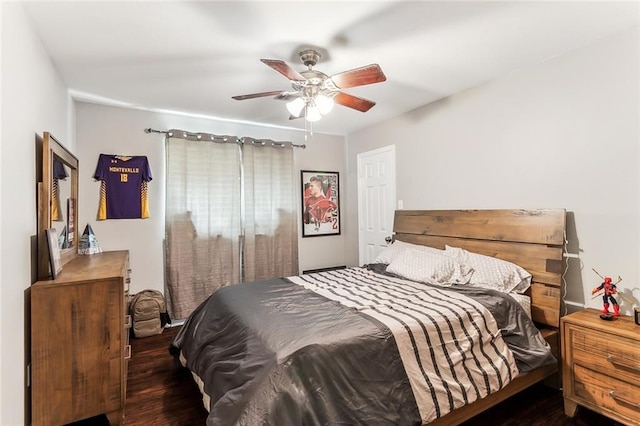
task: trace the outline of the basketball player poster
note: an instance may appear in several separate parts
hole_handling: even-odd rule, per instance
[[[336,235],[340,234],[339,184],[339,172],[310,171],[304,170],[301,171],[302,193],[302,225],[303,237],[307,237]]]

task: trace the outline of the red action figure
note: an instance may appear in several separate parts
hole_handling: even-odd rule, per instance
[[[612,279],[609,277],[605,277],[603,282],[600,286],[596,287],[592,291],[592,295],[599,292],[600,290],[604,290],[603,297],[603,307],[602,314],[609,314],[609,300],[613,306],[614,313],[613,315],[617,317],[619,314],[620,308],[616,300],[613,295],[617,293],[617,289],[616,284],[612,283]]]

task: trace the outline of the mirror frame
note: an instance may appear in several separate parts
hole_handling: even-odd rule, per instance
[[[78,226],[78,159],[48,132],[44,132],[42,148],[42,183],[38,185],[38,279],[51,279],[49,253],[45,230],[52,226],[51,214],[53,173],[53,157],[58,157],[62,163],[70,169],[70,180],[71,184],[70,197],[75,200],[75,209],[73,221],[75,235],[71,247],[61,249],[61,260],[63,265],[74,259],[78,254],[78,241],[79,237]]]

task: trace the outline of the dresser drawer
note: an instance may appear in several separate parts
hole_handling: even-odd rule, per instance
[[[640,342],[618,336],[614,336],[602,332],[591,330],[581,327],[571,326],[570,338],[572,362],[601,372],[630,382],[640,382]]]
[[[621,417],[625,417],[637,424],[640,424],[640,387],[638,385],[621,380],[614,376],[610,376],[576,364],[573,369],[573,379],[574,397],[583,400],[580,402],[587,406],[596,406],[609,411],[612,417],[624,421]]]

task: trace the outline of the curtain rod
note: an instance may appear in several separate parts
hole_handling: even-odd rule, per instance
[[[269,143],[273,146],[279,145],[279,146],[283,147],[290,142],[278,142],[268,139],[257,139],[250,137],[232,137],[236,139],[236,143],[244,144],[245,143],[258,143],[264,146]],[[212,140],[217,140],[227,142],[228,136],[220,136],[207,133],[194,133],[180,130],[185,138],[188,137],[194,137],[200,140],[204,138]],[[145,128],[144,132],[148,134],[151,133],[155,133],[164,134],[170,137],[173,136],[173,131],[167,131],[157,130],[150,128]],[[291,143],[291,147],[306,149],[306,144],[297,144]]]

